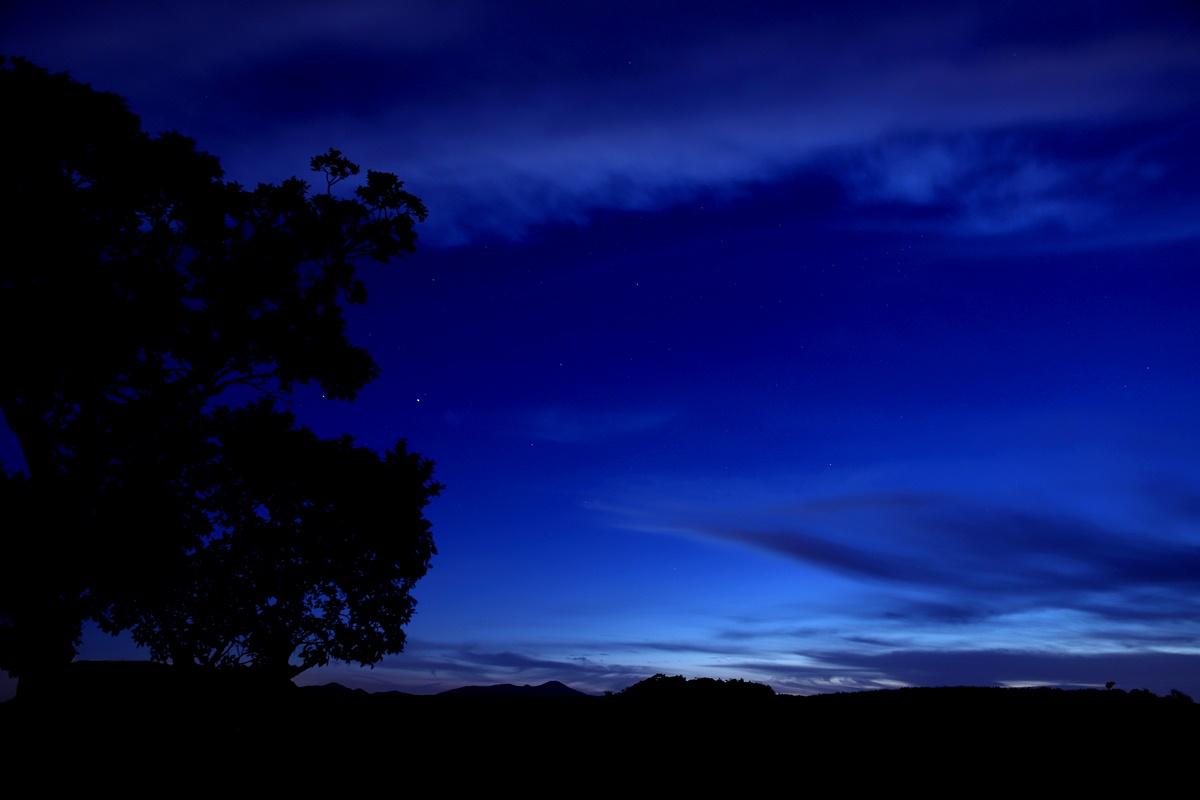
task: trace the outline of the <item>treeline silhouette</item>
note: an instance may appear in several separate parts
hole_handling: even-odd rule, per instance
[[[434,695],[360,691],[336,684],[302,687],[260,679],[254,671],[176,670],[166,664],[79,663],[60,675],[70,677],[52,693],[27,693],[0,706],[0,751],[10,783],[32,767],[37,786],[57,785],[56,771],[43,765],[91,765],[87,780],[118,789],[131,785],[174,786],[181,780],[216,781],[225,786],[276,792],[387,790],[471,796],[501,792],[566,796],[716,793],[753,796],[792,791],[820,794],[898,792],[903,788],[959,794],[1062,793],[1068,796],[1130,784],[1139,796],[1172,796],[1191,772],[1200,724],[1200,707],[1178,692],[1162,698],[1146,691],[982,688],[968,687],[900,689],[803,697],[782,695],[755,683],[658,675],[606,696],[583,695],[564,685],[477,687]]]
[[[173,741],[184,747],[218,737],[231,745],[263,741],[300,746],[311,730],[351,731],[355,737],[405,743],[406,748],[433,756],[444,743],[470,731],[472,745],[460,741],[460,747],[484,747],[489,751],[532,746],[559,748],[567,741],[597,746],[609,737],[626,738],[651,732],[663,741],[682,742],[704,739],[768,738],[777,729],[806,740],[829,736],[865,737],[881,746],[904,747],[912,736],[988,739],[1017,736],[1026,742],[1058,737],[1096,742],[1180,733],[1194,741],[1200,725],[1200,707],[1181,691],[1159,696],[1145,690],[975,687],[909,688],[803,696],[779,695],[767,685],[747,681],[656,675],[616,692],[590,696],[554,680],[535,687],[509,685],[465,687],[433,696],[392,691],[372,693],[335,684],[301,687],[272,680],[255,671],[183,670],[150,662],[74,662],[55,685],[0,704],[0,728],[9,739],[69,729],[136,742]]]

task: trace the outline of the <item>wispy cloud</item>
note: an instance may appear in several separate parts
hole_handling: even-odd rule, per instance
[[[904,226],[966,237],[998,237],[1016,234],[1054,234],[1053,246],[1066,247],[1082,233],[1089,246],[1153,242],[1200,235],[1193,202],[1174,197],[1181,176],[1196,171],[1196,159],[1184,144],[1196,134],[1196,121],[1187,118],[1169,122],[1154,136],[1136,136],[1116,126],[1112,131],[1093,125],[1077,130],[1074,148],[1063,144],[1061,131],[1029,127],[890,136],[860,147],[850,147],[830,158],[830,169],[842,179],[852,200],[865,207],[892,204],[936,211],[923,222],[905,219]],[[899,218],[866,212],[858,216],[860,225],[896,227]]]
[[[466,685],[489,685],[501,683],[538,684],[551,680],[562,681],[582,691],[596,693],[623,688],[658,671],[652,666],[614,663],[597,659],[594,647],[582,649],[573,654],[559,647],[532,645],[526,650],[494,649],[467,642],[458,643],[411,641],[405,653],[389,657],[367,674],[354,668],[334,666],[311,671],[302,676],[305,684],[318,684],[332,680],[375,690],[390,689],[420,693],[434,693]]]
[[[898,650],[884,653],[832,652],[820,654],[821,660],[847,670],[921,686],[966,685],[1006,685],[1033,684],[1098,687],[1112,679],[1126,689],[1149,688],[1162,694],[1174,688],[1194,693],[1200,686],[1200,653],[1127,652],[1080,654],[1020,651],[950,651]]]
[[[799,502],[758,494],[759,507],[706,505],[698,507],[666,496],[647,507],[628,503],[596,506],[622,527],[740,545],[847,578],[890,600],[861,608],[863,618],[926,624],[972,624],[1010,614],[1053,608],[1078,613],[1098,624],[1102,621],[1162,625],[1165,621],[1194,619],[1200,608],[1195,598],[1200,585],[1200,546],[1191,539],[1150,529],[1131,529],[1050,508],[1014,508],[944,492],[874,491],[809,497]],[[1140,502],[1163,500],[1163,514],[1190,514],[1191,492],[1172,483],[1169,492],[1156,484],[1151,493],[1140,492]]]
[[[528,435],[535,439],[565,444],[588,444],[607,441],[616,438],[649,432],[661,428],[670,423],[674,415],[668,412],[641,410],[627,411],[592,411],[562,407],[552,407],[538,410],[527,415],[526,419]]]

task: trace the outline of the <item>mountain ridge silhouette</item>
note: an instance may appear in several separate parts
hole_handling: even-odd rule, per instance
[[[539,685],[517,685],[509,683],[488,685],[470,685],[438,692],[435,696],[444,697],[537,697],[543,698],[566,697],[590,697],[594,696],[573,688],[562,682],[552,679]]]

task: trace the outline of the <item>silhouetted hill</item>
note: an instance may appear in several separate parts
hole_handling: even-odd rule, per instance
[[[617,695],[623,702],[684,703],[761,703],[775,697],[775,692],[770,686],[738,679],[723,680],[708,678],[687,679],[682,676],[668,676],[660,673],[628,687]]]
[[[479,697],[535,697],[542,698],[585,697],[590,696],[558,681],[549,681],[537,686],[527,685],[501,684],[486,686],[466,686],[441,692],[439,696],[460,698]]]

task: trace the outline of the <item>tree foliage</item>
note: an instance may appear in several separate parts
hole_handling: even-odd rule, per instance
[[[420,512],[437,486],[432,483],[432,465],[400,444],[382,456],[345,438],[322,440],[265,402],[238,409],[220,409],[212,419],[222,447],[204,467],[208,473],[201,483],[210,490],[200,503],[213,529],[189,560],[186,578],[172,585],[162,599],[147,606],[130,622],[134,637],[160,659],[219,667],[248,664],[288,676],[332,659],[370,664],[403,646],[403,630],[415,607],[409,591],[427,567],[434,550],[429,525]]]
[[[333,190],[360,170],[336,149],[314,158],[310,165],[325,183],[316,191],[297,177],[249,189],[225,179],[217,160],[177,133],[148,136],[122,99],[17,59],[0,60],[0,92],[7,118],[0,131],[8,181],[0,216],[5,252],[0,274],[0,408],[20,446],[27,474],[0,477],[4,522],[0,579],[0,666],[16,674],[52,667],[73,656],[84,620],[94,619],[109,631],[131,630],[159,659],[210,664],[250,663],[282,670],[341,658],[369,663],[403,646],[402,626],[412,614],[411,585],[424,574],[434,549],[421,509],[437,491],[428,461],[406,451],[402,442],[383,457],[346,439],[322,441],[275,405],[298,385],[314,384],[329,398],[350,399],[378,373],[371,355],[345,336],[345,307],[367,300],[358,268],[367,259],[385,263],[415,248],[415,225],[427,211],[394,174],[372,171],[351,194]]]

